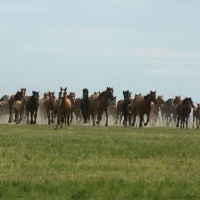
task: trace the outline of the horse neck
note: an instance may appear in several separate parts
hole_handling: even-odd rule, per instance
[[[143,100],[146,106],[150,107],[151,105],[152,100],[148,97],[145,99],[144,97],[144,100]]]
[[[101,96],[98,98],[102,101],[102,105],[103,103],[104,105],[109,103],[108,102],[109,97],[105,94]]]

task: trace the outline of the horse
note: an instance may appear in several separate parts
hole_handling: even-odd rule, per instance
[[[8,95],[4,95],[0,100],[1,101],[9,101],[9,99],[10,99]]]
[[[50,92],[50,90],[46,98],[43,103],[44,103],[45,108],[46,110],[48,122],[49,126],[52,122],[53,124],[55,120],[55,113],[56,103],[56,99],[54,95],[55,92]]]
[[[165,101],[165,106],[163,103],[160,107],[161,114],[163,126],[164,126],[164,118],[166,122],[166,126],[169,126],[170,122],[171,122],[173,126],[172,113],[173,108],[174,110],[173,99],[169,98],[171,99],[169,99]]]
[[[12,108],[13,103],[18,100],[21,101],[23,96],[25,96],[26,92],[26,88],[21,88],[20,90],[22,91],[16,91],[18,92],[14,95],[11,95],[9,101],[8,100],[9,108],[9,118],[8,123],[11,123],[13,119],[13,115]],[[16,122],[17,114],[16,112],[15,114],[15,118],[14,122]]]
[[[191,98],[187,98],[187,96],[182,102],[178,104],[176,108],[177,116],[177,122],[176,126],[178,129],[179,125],[179,121],[180,123],[180,128],[185,128],[185,124],[186,126],[186,130],[188,127],[188,119],[191,112],[191,108],[194,108],[195,107],[193,103]]]
[[[121,125],[122,118],[124,115],[124,100],[122,99],[118,101],[117,104],[117,111],[115,124],[116,126],[118,122],[118,118],[120,118],[120,123]],[[130,91],[128,99],[131,99],[131,93]],[[124,91],[123,92],[124,94]],[[124,125],[124,122],[123,123]]]
[[[30,124],[36,124],[38,110],[39,104],[39,92],[33,91],[32,92],[32,96],[28,97],[27,106],[26,111],[27,109],[27,124],[29,124],[29,114],[30,112],[31,119]],[[34,116],[34,121],[33,119]]]
[[[124,116],[123,125],[126,126],[127,126],[127,121],[129,121],[129,127],[131,124],[131,113],[128,108],[128,105],[132,103],[131,96],[131,92],[130,94],[129,90],[125,90],[127,91],[123,91],[123,95],[124,97],[122,109],[123,109]]]
[[[159,113],[161,105],[165,105],[165,102],[163,98],[163,95],[158,95],[156,99],[157,100],[157,104],[154,104],[152,101],[151,105],[151,109],[150,116],[152,124],[152,126],[155,126],[158,118],[159,118]]]
[[[200,125],[200,103],[197,103],[197,108],[196,106],[193,110],[193,126],[192,126],[194,129],[194,123],[196,119],[196,128],[199,129]]]
[[[88,95],[89,92],[87,88],[84,88],[83,91],[83,95],[80,103],[80,107],[82,115],[84,120],[84,124],[87,124],[90,120],[90,101]]]
[[[111,116],[113,120],[114,123],[116,119],[117,110],[116,99],[116,95],[113,100],[109,99],[108,100],[109,104],[107,108],[108,116]]]
[[[70,117],[72,109],[72,105],[71,101],[67,96],[67,88],[63,89],[61,90],[63,90],[62,94],[61,99],[59,102],[58,107],[58,113],[57,122],[55,130],[57,130],[57,129],[60,124],[60,128],[61,130],[62,126],[66,119],[67,119],[67,125],[70,126]]]
[[[68,96],[67,94],[67,98],[70,99],[72,106],[71,112],[70,123],[71,123],[73,119],[73,115],[75,103],[75,92],[70,92]]]
[[[181,103],[181,96],[175,96],[174,100],[173,98],[173,103],[172,116],[174,123],[175,124],[176,124],[177,118],[177,113],[176,108],[179,103]]]
[[[6,120],[7,115],[9,112],[9,105],[8,101],[0,101],[0,115],[2,122]]]
[[[74,108],[74,113],[76,118],[76,122],[77,124],[81,122],[81,118],[82,118],[81,114],[81,110],[80,107],[82,99],[80,98],[76,98],[75,101],[74,107],[73,110]]]
[[[90,98],[91,114],[93,122],[93,126],[95,126],[95,118],[97,113],[97,119],[96,123],[99,127],[100,120],[101,122],[103,112],[105,111],[106,115],[106,121],[105,126],[108,126],[108,117],[107,108],[109,104],[108,99],[114,100],[113,92],[113,88],[109,87],[107,87],[107,89],[99,94],[97,93],[92,95]]]
[[[16,125],[21,123],[22,119],[23,119],[26,108],[27,101],[27,97],[23,95],[22,98],[22,100],[16,100],[12,105],[12,110],[13,114],[15,111],[16,115]]]
[[[134,117],[132,125],[134,126],[135,125],[136,117],[138,114],[140,119],[139,126],[140,127],[142,127],[142,123],[144,116],[144,114],[147,114],[147,122],[144,123],[144,126],[148,126],[147,125],[149,121],[150,112],[151,108],[151,102],[155,103],[155,104],[157,103],[156,96],[156,92],[150,91],[150,93],[148,95],[144,96],[140,95],[135,97],[131,105],[133,111],[133,115]]]

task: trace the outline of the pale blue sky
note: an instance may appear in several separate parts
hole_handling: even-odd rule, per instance
[[[57,97],[60,86],[68,87],[68,91],[76,92],[77,97],[81,97],[83,88],[87,87],[91,95],[95,91],[102,91],[109,87],[113,87],[118,100],[122,97],[123,90],[130,90],[133,94],[138,93],[147,94],[150,90],[157,91],[157,95],[163,94],[165,99],[172,98],[177,94],[183,97],[192,97],[195,103],[200,101],[200,94],[198,90],[200,83],[200,28],[199,24],[200,14],[200,1],[196,0],[191,1],[185,0],[101,0],[36,0],[32,1],[22,0],[0,0],[0,64],[1,76],[0,83],[1,87],[0,96],[13,94],[22,87],[26,87],[28,96],[33,90],[40,91],[41,96],[45,91],[55,91]]]

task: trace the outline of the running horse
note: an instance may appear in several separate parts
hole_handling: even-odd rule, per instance
[[[48,96],[47,94],[45,101],[44,99],[44,105],[46,110],[48,121],[49,126],[52,122],[53,124],[55,120],[55,115],[56,103],[56,99],[54,95],[55,92],[50,92],[49,90]]]
[[[105,111],[106,115],[106,121],[105,126],[108,126],[108,117],[107,108],[109,104],[109,99],[114,100],[113,92],[113,88],[107,87],[107,89],[99,94],[100,93],[97,93],[93,94],[90,98],[91,114],[93,122],[93,126],[95,126],[95,118],[97,113],[97,119],[96,124],[99,125],[100,121],[101,121],[103,112]]]
[[[159,119],[159,113],[161,105],[165,105],[165,102],[163,98],[163,95],[158,95],[156,99],[157,100],[157,104],[154,104],[152,101],[151,106],[151,113],[150,111],[151,122],[152,126],[155,126],[157,122],[157,119]]]
[[[81,122],[81,116],[82,118],[81,113],[80,105],[82,100],[81,98],[80,98],[76,98],[75,100],[74,109],[74,113],[76,118],[76,122],[77,124]]]
[[[131,109],[133,112],[133,126],[135,125],[136,117],[138,114],[140,119],[139,126],[140,127],[142,127],[142,122],[144,119],[144,114],[147,114],[147,122],[144,123],[144,126],[148,126],[147,125],[149,121],[150,114],[151,108],[151,103],[152,101],[155,105],[157,103],[156,96],[156,92],[150,91],[150,93],[148,95],[144,96],[140,95],[136,96],[131,104],[132,109]]]
[[[55,130],[57,130],[57,129],[60,124],[60,129],[61,129],[63,124],[66,120],[67,118],[67,125],[70,126],[70,117],[72,109],[72,105],[71,101],[67,96],[67,88],[63,89],[61,87],[62,94],[61,92],[60,100],[58,104],[58,113],[57,122]]]
[[[196,106],[193,110],[193,126],[192,126],[194,129],[194,123],[196,119],[196,128],[199,129],[200,127],[200,103],[197,103],[197,108]]]
[[[123,95],[124,97],[122,109],[123,109],[124,116],[123,125],[126,126],[127,126],[127,121],[129,121],[129,126],[131,126],[131,113],[128,108],[128,105],[132,103],[131,96],[131,92],[130,94],[129,90],[125,90],[127,91],[123,91]]]
[[[32,96],[29,96],[27,102],[27,109],[26,107],[27,114],[27,124],[29,124],[29,112],[30,114],[31,119],[30,124],[36,124],[38,110],[39,104],[39,92],[33,91],[32,92]]]
[[[85,124],[89,123],[90,119],[90,102],[88,94],[89,92],[87,88],[84,88],[83,91],[83,96],[80,103],[80,107],[82,115],[84,120],[84,124]]]
[[[176,126],[178,129],[179,125],[179,121],[180,123],[180,128],[185,128],[185,124],[186,126],[186,130],[188,127],[188,119],[191,112],[191,108],[194,108],[195,107],[193,103],[191,98],[185,98],[182,102],[178,104],[176,108],[177,116],[177,124]]]
[[[22,91],[16,91],[18,92],[14,95],[11,95],[9,101],[8,100],[9,108],[9,119],[8,123],[11,123],[13,120],[13,114],[12,109],[13,111],[12,107],[13,103],[18,100],[21,101],[22,101],[22,99],[26,94],[26,88],[21,88],[20,90]],[[14,122],[16,122],[17,118],[17,112],[15,112],[15,117]]]

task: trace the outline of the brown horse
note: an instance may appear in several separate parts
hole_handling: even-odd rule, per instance
[[[100,122],[101,121],[103,112],[105,111],[106,115],[106,121],[105,126],[108,126],[108,117],[107,108],[109,104],[108,99],[114,100],[113,92],[113,88],[107,87],[107,89],[103,92],[99,94],[100,93],[97,93],[93,94],[90,98],[91,114],[93,122],[93,126],[95,126],[95,118],[97,113],[97,120],[96,122],[98,126]]]
[[[81,111],[80,107],[82,99],[80,98],[76,98],[75,101],[74,107],[73,110],[74,108],[74,113],[76,118],[76,122],[77,124],[81,122],[82,114],[81,116]]]
[[[66,119],[67,119],[67,125],[70,126],[70,117],[72,108],[72,104],[70,99],[68,98],[67,97],[67,88],[63,89],[61,87],[61,90],[63,90],[62,97],[61,95],[61,100],[59,101],[58,108],[58,113],[57,122],[55,130],[57,130],[57,129],[60,124],[60,128],[61,130],[62,126]]]
[[[155,126],[158,118],[159,118],[159,113],[161,105],[165,105],[165,102],[163,98],[163,95],[158,95],[156,99],[157,100],[157,104],[154,104],[152,101],[151,106],[151,110],[150,114],[152,125],[153,126]]]
[[[46,98],[43,103],[44,103],[45,108],[46,110],[48,122],[49,126],[52,122],[53,124],[55,120],[55,115],[56,103],[56,99],[54,95],[55,92],[50,92],[49,90],[48,96],[47,94]]]
[[[188,119],[191,112],[191,108],[194,108],[194,105],[191,98],[185,98],[182,102],[178,104],[176,108],[177,116],[178,116],[177,119],[177,124],[176,126],[178,129],[179,125],[179,121],[180,123],[180,128],[184,128],[186,123],[186,130],[188,127]]]
[[[143,97],[142,95],[136,96],[131,104],[132,109],[130,110],[133,110],[133,117],[134,115],[133,124],[132,123],[133,127],[135,125],[136,117],[138,114],[140,119],[139,127],[142,127],[142,123],[144,116],[144,114],[147,114],[147,122],[143,124],[145,125],[143,126],[147,126],[147,125],[149,121],[150,112],[151,108],[151,102],[155,103],[155,104],[157,103],[156,98],[156,90],[155,92],[149,91],[151,92],[147,95]]]
[[[196,119],[196,128],[199,129],[200,127],[200,103],[197,103],[197,108],[196,106],[193,110],[193,126],[192,126],[194,129],[194,123]]]
[[[22,91],[16,91],[18,92],[14,95],[10,96],[10,98],[8,102],[9,106],[9,121],[7,122],[11,123],[13,119],[13,115],[12,108],[13,103],[18,100],[21,101],[23,96],[25,96],[26,92],[26,88],[21,88],[20,90]],[[15,114],[15,118],[14,122],[16,122],[17,114],[16,112]]]
[[[177,121],[177,113],[176,108],[179,103],[181,103],[181,96],[175,96],[174,100],[173,98],[173,103],[172,116],[174,123],[175,125]]]

